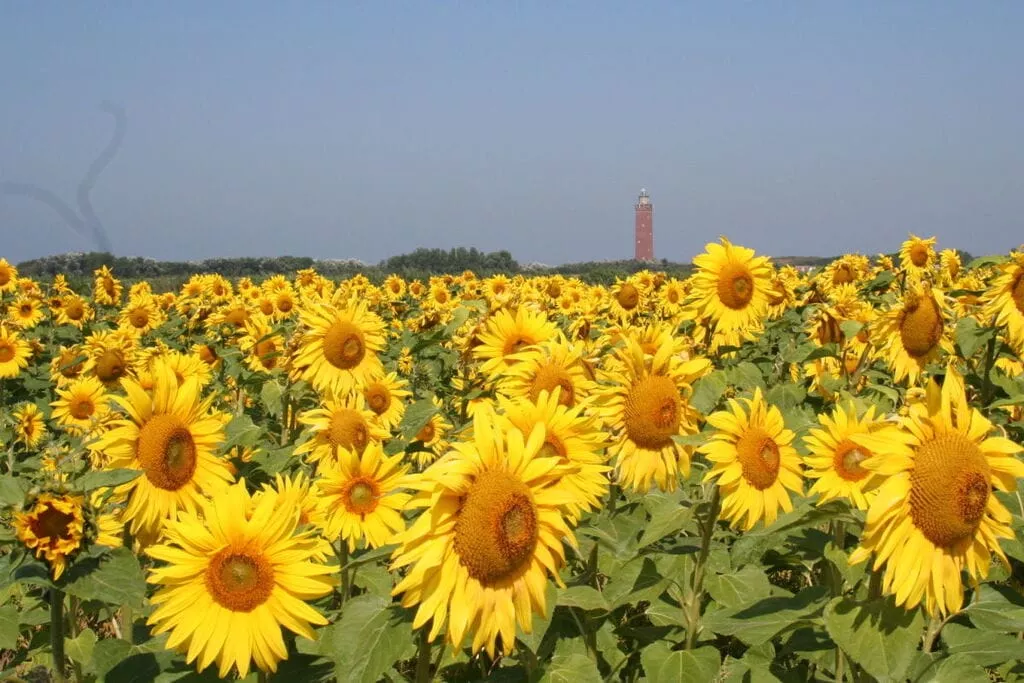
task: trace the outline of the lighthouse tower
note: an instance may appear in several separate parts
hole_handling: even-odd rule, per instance
[[[646,189],[641,189],[635,208],[635,260],[642,261],[654,261],[653,246],[653,207]]]

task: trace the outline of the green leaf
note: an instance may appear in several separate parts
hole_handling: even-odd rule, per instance
[[[729,383],[744,390],[751,390],[755,387],[759,387],[763,390],[765,386],[764,378],[762,373],[758,366],[748,361],[744,361],[729,369],[726,373]]]
[[[82,664],[88,664],[92,659],[93,650],[98,640],[96,633],[87,627],[75,638],[66,640],[65,645],[65,652],[71,659]]]
[[[684,610],[663,600],[652,601],[646,611],[646,615],[654,626],[666,626],[681,627],[685,623],[686,615]]]
[[[840,327],[845,339],[849,340],[855,337],[860,333],[864,326],[863,323],[856,320],[846,320],[840,323]]]
[[[550,664],[545,669],[544,674],[541,679],[542,683],[579,683],[583,681],[601,681],[600,673],[594,660],[590,657],[577,651],[582,644],[576,639],[562,639],[558,644]]]
[[[785,410],[802,405],[806,399],[807,393],[803,386],[787,382],[772,387],[765,395],[765,399],[768,403],[777,407],[781,410]]]
[[[656,642],[644,648],[641,652],[641,658],[647,682],[656,683],[706,683],[716,680],[721,664],[719,652],[715,647],[701,647],[690,651],[674,650],[665,642]]]
[[[955,654],[941,660],[936,664],[926,671],[924,675],[917,679],[914,683],[989,683],[993,680],[985,669],[978,665],[967,656],[962,654]]]
[[[347,601],[337,621],[320,632],[320,654],[334,660],[336,680],[354,683],[376,683],[397,661],[411,657],[415,651],[414,639],[410,637],[410,625],[401,619],[401,609],[393,606],[389,598],[371,595],[362,595]]]
[[[19,506],[24,502],[25,492],[19,480],[10,475],[0,476],[0,507]]]
[[[399,427],[400,432],[403,438],[410,442],[415,440],[416,435],[438,411],[432,400],[428,398],[419,400],[408,407],[404,415]]]
[[[966,612],[973,624],[979,629],[1004,632],[1019,632],[1024,631],[1024,598],[1010,587],[986,584],[980,587],[978,599],[967,607]]]
[[[263,384],[260,393],[260,399],[265,409],[270,416],[277,417],[282,414],[283,406],[282,396],[283,392],[282,386],[275,381],[268,381]]]
[[[650,520],[645,527],[639,541],[639,547],[643,548],[652,544],[669,535],[674,534],[685,527],[692,518],[693,514],[693,508],[689,506],[684,507],[676,500],[667,496],[660,499],[652,511]]]
[[[756,646],[766,643],[784,630],[816,615],[824,607],[825,587],[815,586],[806,589],[791,597],[774,597],[763,599],[751,605],[719,610],[705,616],[704,627],[708,630],[717,634],[734,636],[750,646]]]
[[[11,651],[15,648],[20,634],[18,610],[14,606],[9,605],[0,607],[0,650],[6,649]]]
[[[966,317],[959,320],[956,326],[955,335],[956,341],[964,358],[970,358],[996,334],[994,328],[980,327],[975,319],[970,317]]]
[[[962,654],[968,657],[977,665],[989,667],[1013,660],[1024,660],[1024,642],[1013,636],[983,631],[949,622],[941,631],[941,637],[950,654]]]
[[[580,608],[584,610],[608,610],[609,606],[607,601],[601,593],[592,587],[588,586],[573,586],[559,591],[557,605]]]
[[[850,658],[879,680],[901,680],[914,658],[921,636],[924,620],[920,609],[908,611],[896,606],[891,598],[860,604],[849,598],[837,598],[829,603],[824,614],[824,623],[830,636]]]
[[[95,600],[114,605],[126,605],[134,609],[141,609],[145,593],[145,581],[138,560],[130,550],[122,546],[99,558],[86,558],[77,560],[68,571],[64,589],[67,594],[86,600]]]
[[[982,267],[992,265],[999,265],[1005,263],[1009,260],[1009,257],[1005,255],[990,255],[977,257],[972,260],[966,265],[966,269],[971,270]]]
[[[880,272],[861,289],[871,292],[887,289],[894,280],[894,275],[892,271],[886,270]]]
[[[142,475],[142,470],[122,469],[114,469],[112,470],[97,470],[88,472],[78,479],[75,483],[76,489],[84,492],[88,492],[99,488],[108,487],[115,487],[133,480]]]
[[[747,565],[738,571],[724,574],[709,574],[705,580],[705,587],[714,601],[724,608],[737,608],[771,596],[772,587],[768,580],[763,567],[755,565]]]
[[[262,430],[258,426],[254,424],[251,417],[244,414],[234,416],[225,428],[225,442],[222,448],[222,452],[226,452],[237,446],[246,447],[251,447],[257,444],[262,434]]]
[[[690,399],[690,405],[705,415],[714,411],[728,386],[722,371],[716,370],[697,380],[693,386],[693,393]]]
[[[355,573],[353,581],[354,585],[365,590],[372,595],[388,598],[394,585],[394,576],[386,567],[379,564],[369,564],[360,567]]]

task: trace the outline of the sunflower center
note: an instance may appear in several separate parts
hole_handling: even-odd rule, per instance
[[[129,318],[131,325],[137,329],[145,328],[149,323],[149,313],[144,309],[138,309],[138,308],[131,311]]]
[[[860,464],[871,456],[871,452],[863,447],[849,440],[845,440],[840,443],[835,452],[833,462],[834,469],[841,478],[847,481],[856,482],[865,478],[870,473]]]
[[[377,382],[371,384],[365,389],[364,394],[368,405],[375,414],[381,415],[387,411],[391,403],[391,396],[388,388],[381,383]]]
[[[911,262],[915,267],[922,268],[927,264],[929,252],[926,245],[918,243],[911,246],[909,253]]]
[[[78,321],[84,316],[84,306],[79,300],[73,300],[68,303],[64,309],[64,314],[71,320]]]
[[[931,295],[921,296],[911,295],[905,305],[899,327],[902,344],[907,353],[914,358],[920,358],[926,356],[940,341],[943,330],[943,321],[941,313]]]
[[[973,441],[958,432],[939,435],[919,446],[914,461],[914,467],[911,477],[910,508],[913,522],[926,538],[939,547],[948,548],[972,537],[976,532],[984,514],[991,491],[990,468],[984,455]]]
[[[61,354],[58,361],[58,365],[61,375],[67,378],[72,378],[77,376],[81,371],[83,367],[83,362],[78,360],[78,353],[72,349]]]
[[[558,298],[561,294],[561,288],[559,284],[555,282],[549,282],[546,288],[546,292],[549,297],[554,298]]]
[[[531,401],[536,403],[543,391],[553,392],[556,387],[560,387],[559,404],[569,408],[575,404],[574,388],[572,380],[568,372],[564,367],[557,363],[549,361],[537,368],[529,393]]]
[[[176,491],[191,481],[197,466],[197,449],[191,433],[179,417],[169,414],[158,414],[151,417],[141,428],[137,444],[137,456],[148,479],[152,485],[163,490]]]
[[[346,509],[353,514],[365,515],[371,513],[377,507],[379,496],[379,488],[373,480],[361,477],[350,482],[343,498]]]
[[[1018,311],[1024,314],[1024,271],[1020,271],[1017,275],[1011,291],[1011,297]]]
[[[98,379],[105,383],[109,383],[117,381],[125,374],[126,370],[124,359],[121,353],[115,350],[107,350],[100,356],[95,365],[95,373]]]
[[[283,313],[287,313],[291,311],[294,305],[294,304],[290,296],[282,296],[277,301],[277,308]]]
[[[48,503],[46,509],[39,513],[31,522],[32,533],[38,538],[61,539],[70,538],[70,525],[75,519],[73,515],[61,512]]]
[[[12,344],[4,340],[0,340],[0,363],[5,363],[11,361],[15,356],[15,351]]]
[[[503,346],[503,355],[508,355],[517,353],[524,348],[533,344],[533,340],[522,336],[514,335],[506,340]]]
[[[743,477],[750,485],[759,490],[767,489],[774,484],[777,478],[780,466],[780,454],[778,446],[774,440],[760,429],[755,428],[747,431],[741,436],[736,445],[738,457],[742,467]]]
[[[849,264],[843,264],[839,265],[835,270],[833,277],[833,283],[839,285],[849,283],[854,280],[854,274],[852,269]]]
[[[418,431],[415,438],[422,442],[427,443],[434,439],[436,432],[432,419],[430,420]]]
[[[226,548],[215,555],[205,573],[206,586],[214,600],[223,607],[234,612],[249,612],[261,605],[270,597],[275,581],[273,569],[267,560],[260,554],[244,550],[240,551],[230,548]]]
[[[615,295],[617,301],[621,307],[627,310],[633,310],[639,303],[639,290],[633,285],[625,282]]]
[[[31,316],[34,310],[32,304],[28,303],[23,303],[20,307],[19,311],[22,316],[27,317]]]
[[[274,305],[272,301],[268,299],[263,299],[260,303],[260,311],[265,315],[271,315],[274,311]]]
[[[359,365],[366,353],[364,338],[362,331],[355,325],[347,321],[337,321],[330,326],[326,332],[323,340],[324,356],[329,363],[337,368],[344,370],[349,370]]]
[[[116,286],[114,281],[109,278],[105,278],[102,283],[102,287],[104,291],[109,297],[113,298],[116,293]]]
[[[272,339],[266,339],[256,344],[254,349],[257,357],[262,365],[267,369],[272,369],[276,366],[277,358],[277,347],[276,342]]]
[[[720,271],[717,284],[717,293],[722,304],[734,310],[742,310],[750,303],[754,293],[754,282],[749,270],[744,265],[733,263],[727,263]]]
[[[471,577],[486,585],[490,585],[513,578],[530,560],[538,539],[538,516],[529,488],[520,480],[505,472],[487,471],[479,475],[464,497],[455,526],[454,550]]]
[[[624,407],[624,420],[628,437],[638,446],[645,449],[658,450],[670,444],[672,436],[678,433],[680,423],[681,401],[678,389],[671,379],[662,375],[652,375],[642,379],[634,384],[627,395]]]
[[[0,268],[0,287],[6,286],[10,282],[11,278],[11,272],[6,268]]]
[[[244,325],[248,318],[248,311],[243,307],[235,307],[227,312],[224,317],[225,322],[236,327],[240,327]]]
[[[95,411],[95,405],[91,398],[87,397],[79,397],[74,399],[70,402],[69,411],[73,418],[80,420],[84,420],[90,418]]]
[[[345,448],[360,453],[364,450],[369,440],[369,433],[364,418],[357,410],[349,408],[340,408],[332,413],[326,437],[332,446]]]

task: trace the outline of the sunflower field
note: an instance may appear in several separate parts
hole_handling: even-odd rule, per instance
[[[707,245],[684,280],[645,270],[604,288],[563,276],[480,277],[471,272],[422,280],[330,280],[310,269],[261,281],[196,274],[177,291],[158,292],[147,281],[123,282],[104,266],[77,292],[63,276],[40,283],[0,258],[0,678],[30,681],[163,681],[228,679],[306,681],[693,681],[1024,681],[1024,252],[962,261],[957,252],[911,235],[896,256],[846,255],[806,273],[722,240]]]

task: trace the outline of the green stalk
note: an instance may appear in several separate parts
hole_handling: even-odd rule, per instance
[[[66,680],[65,674],[64,625],[64,592],[55,588],[50,590],[50,629],[51,647],[55,680],[62,683]]]
[[[935,616],[931,618],[924,640],[922,649],[924,653],[930,653],[939,634],[945,622],[942,618]]]
[[[426,628],[421,628],[420,630],[415,673],[415,683],[428,683],[434,679],[431,673],[431,646]]]
[[[340,592],[340,605],[344,605],[347,599],[350,590],[349,581],[349,571],[347,566],[348,562],[348,549],[346,540],[342,537],[339,540],[339,547],[338,556],[340,564],[340,577],[341,581]]]
[[[707,516],[704,521],[702,528],[701,548],[694,571],[692,588],[687,611],[687,623],[686,650],[692,650],[696,644],[697,636],[700,629],[701,613],[701,607],[703,600],[703,584],[707,559],[709,554],[711,541],[721,507],[720,491],[718,485],[713,485],[712,493]]]
[[[988,405],[991,401],[993,386],[991,379],[991,371],[994,364],[996,343],[996,336],[994,333],[987,343],[984,365],[983,382],[981,401],[983,405]]]
[[[830,584],[831,594],[835,597],[841,596],[844,591],[844,580],[841,572],[838,567],[832,564],[830,574]],[[845,666],[846,662],[844,654],[841,648],[837,645],[835,649],[835,680],[839,683],[843,682],[845,674]],[[845,525],[840,521],[834,521],[831,523],[833,533],[834,543],[840,551],[845,551]]]

